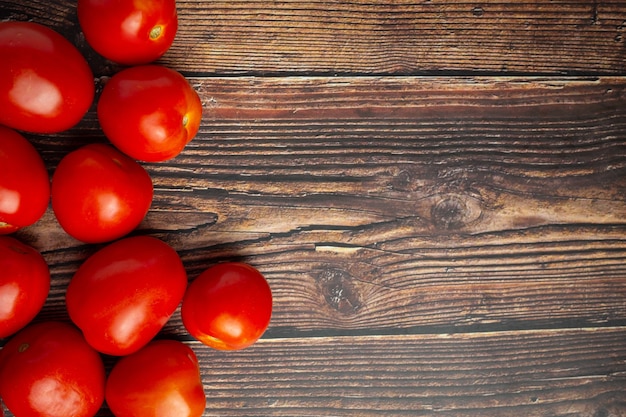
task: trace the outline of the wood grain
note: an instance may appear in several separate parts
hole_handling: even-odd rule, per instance
[[[434,0],[380,2],[360,1],[212,1],[178,0],[181,25],[174,46],[162,60],[164,64],[192,73],[201,74],[404,74],[454,72],[475,73],[532,73],[561,74],[565,73],[624,74],[626,70],[626,5],[619,1],[593,1],[556,2],[548,0],[457,2]],[[74,11],[75,2],[37,0],[26,3],[14,0],[0,2],[0,19],[35,20],[51,25],[76,43],[90,59],[98,74],[110,74],[117,67],[100,58],[86,45],[78,27]]]
[[[481,416],[573,416],[580,417],[621,416],[626,406],[626,352],[623,344],[626,334],[623,328],[589,329],[432,335],[347,337],[262,340],[250,349],[239,352],[216,352],[194,342],[190,343],[200,359],[207,400],[206,416]]]
[[[367,73],[410,73],[435,71],[544,72],[623,72],[626,67],[623,30],[626,17],[626,7],[623,3],[599,2],[506,1],[456,2],[425,0],[382,2],[360,1],[244,1],[213,2],[210,7],[197,8],[197,2],[181,3],[181,16],[192,21],[189,32],[181,31],[178,43],[185,46],[173,49],[165,61],[175,63],[186,62],[189,70],[236,73],[246,72]]]
[[[626,254],[626,145],[626,80],[622,77],[583,78],[471,77],[309,77],[275,78],[192,78],[207,109],[200,134],[179,157],[167,163],[145,165],[153,177],[156,193],[152,209],[138,232],[160,236],[180,251],[191,279],[214,262],[229,259],[245,260],[260,268],[271,282],[277,302],[269,336],[382,334],[622,325],[626,322],[626,284],[624,278]],[[23,239],[43,250],[58,281],[45,314],[63,317],[63,288],[81,261],[96,248],[79,244],[63,234],[50,212],[41,223],[20,233]],[[76,130],[80,133],[51,139],[33,137],[52,169],[64,152],[89,140],[104,140],[91,113]],[[176,316],[169,327],[182,329]]]

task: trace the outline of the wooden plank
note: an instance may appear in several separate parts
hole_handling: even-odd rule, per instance
[[[280,335],[458,331],[463,330],[621,325],[626,321],[626,77],[581,78],[339,77],[248,78],[193,78],[207,108],[200,134],[178,158],[166,163],[147,165],[157,189],[152,210],[137,233],[151,233],[169,242],[181,253],[191,278],[218,260],[243,259],[259,267],[270,279],[276,302],[270,335]],[[19,234],[24,240],[43,250],[56,279],[45,315],[63,316],[63,292],[73,272],[94,247],[79,244],[63,234],[49,211],[43,221]],[[74,131],[54,137],[31,137],[54,170],[54,164],[66,151],[88,141],[103,140],[92,112]]]
[[[165,62],[173,64],[184,62],[188,69],[198,72],[238,73],[242,72],[367,73],[413,73],[425,71],[450,71],[577,72],[623,72],[626,67],[623,30],[626,19],[626,5],[622,2],[604,2],[500,1],[486,1],[475,3],[427,0],[423,1],[396,1],[389,3],[362,1],[339,2],[333,1],[235,1],[215,2],[209,7],[200,8],[196,2],[180,2],[181,14],[191,22],[180,31],[179,44],[184,46],[172,50]]]
[[[483,333],[316,338],[262,339],[253,346],[241,351],[219,352],[192,341],[188,342],[198,356],[207,399],[207,408],[203,416],[321,416],[419,416],[423,415],[460,416],[575,416],[579,417],[620,416],[626,406],[626,327],[612,328]],[[108,417],[112,415],[105,405],[97,416]],[[106,358],[107,368],[114,364],[114,358]]]
[[[439,0],[376,2],[362,0],[346,2],[320,0],[298,1],[269,1],[247,0],[200,2],[193,0],[179,0],[180,29],[174,46],[161,62],[185,71],[208,74],[305,74],[412,74],[443,71],[450,72],[579,73],[624,74],[626,69],[625,43],[626,5],[623,1],[581,1],[569,2],[548,0],[457,2]],[[117,68],[97,56],[84,42],[76,23],[75,2],[63,0],[4,1],[0,2],[0,19],[33,20],[50,25],[68,36],[87,54],[98,73],[109,74]]]
[[[622,416],[626,402],[626,328],[616,328],[492,333],[289,339],[263,339],[251,348],[237,352],[219,352],[191,343],[199,358],[207,397],[206,416],[404,416],[568,416]]]

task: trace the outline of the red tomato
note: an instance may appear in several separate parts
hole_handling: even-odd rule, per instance
[[[269,324],[272,311],[272,294],[268,283],[260,272],[247,264],[233,262],[214,265],[202,273],[189,285],[183,300],[181,313],[183,323],[190,334],[206,345],[221,350],[232,350],[241,349],[253,344],[262,336]]]
[[[70,318],[83,332],[88,342],[97,350],[103,353],[120,356],[132,353],[144,346],[160,331],[179,305],[187,285],[187,275],[181,260],[176,251],[163,241],[150,236],[137,236],[123,239],[110,244],[92,255],[79,267],[68,286],[66,294],[66,305]]]
[[[135,65],[149,63],[161,57],[169,48],[174,40],[178,25],[175,0],[154,0],[148,1],[126,0],[79,0],[77,4],[77,13],[79,22],[87,41],[94,50],[106,58],[125,65]]]
[[[87,344],[79,331],[68,323],[50,321],[31,324],[18,333],[5,345],[0,353],[0,395],[8,409],[16,416],[43,417],[93,417],[104,403],[105,369],[101,356]]]
[[[40,155],[31,143],[25,138],[14,130],[0,126],[0,234],[8,234],[38,221],[47,209],[50,201],[50,181],[48,172]]]
[[[102,129],[110,141],[121,151],[138,160],[154,162],[164,161],[177,156],[198,132],[202,114],[202,104],[196,91],[180,73],[166,67],[154,65],[148,65],[125,69],[114,75],[106,84],[98,103],[97,112]]]
[[[201,378],[197,357],[191,348],[180,342],[173,340],[155,340],[137,352],[122,358],[112,368],[106,383],[105,394],[106,401],[112,413],[117,417],[158,417],[165,416],[188,417],[201,417],[206,407],[206,398]]]
[[[144,218],[152,204],[153,188],[150,176],[140,164],[109,145],[101,144],[89,144],[67,154],[58,165],[52,179],[52,208],[60,225],[68,234],[81,241],[91,243],[107,242],[124,236],[136,228]]]
[[[0,124],[20,130],[41,133],[59,132],[70,128],[80,121],[93,102],[95,90],[94,78],[88,63],[77,49],[60,34],[44,26],[30,22],[0,22]]]
[[[47,298],[50,287],[50,275],[48,266],[42,255],[35,249],[9,236],[0,236],[0,291],[0,338],[10,336],[28,324],[41,310]]]

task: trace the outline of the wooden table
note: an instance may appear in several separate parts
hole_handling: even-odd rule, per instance
[[[152,209],[136,233],[158,236],[178,250],[192,279],[216,261],[246,260],[267,275],[276,301],[271,326],[257,345],[239,352],[217,352],[192,341],[182,327],[178,310],[162,334],[189,342],[200,358],[207,397],[206,416],[626,416],[626,4],[622,1],[565,1],[537,0],[462,2],[440,0],[334,1],[180,0],[178,39],[160,63],[183,72],[201,95],[205,111],[200,133],[179,157],[166,163],[144,164],[154,178],[155,198]],[[43,252],[53,275],[52,293],[39,319],[65,319],[64,290],[74,271],[96,247],[79,243],[63,233],[49,210],[40,222],[16,235]],[[77,24],[74,0],[1,0],[0,20],[31,20],[51,26],[76,44],[92,63],[99,85],[120,68],[98,56],[87,46]],[[85,143],[105,140],[92,110],[75,129],[51,137],[29,135],[52,170],[65,153]]]

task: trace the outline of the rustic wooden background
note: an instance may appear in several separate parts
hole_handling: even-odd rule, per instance
[[[536,0],[461,2],[446,0],[282,0],[178,1],[180,28],[174,46],[160,62],[184,73],[200,93],[206,110],[199,135],[179,157],[167,163],[144,164],[153,177],[156,191],[152,210],[136,233],[158,236],[177,248],[192,278],[216,261],[236,259],[251,263],[267,275],[276,303],[270,328],[259,343],[241,352],[216,352],[188,339],[177,312],[162,334],[188,341],[200,358],[208,400],[205,416],[626,416],[626,2]],[[65,286],[80,263],[98,247],[81,244],[64,235],[49,210],[42,221],[17,236],[41,250],[52,268],[53,288],[40,318],[67,318],[63,304]],[[1,0],[0,20],[33,20],[59,30],[88,56],[99,84],[120,68],[101,58],[87,46],[77,24],[74,0]],[[29,135],[53,171],[62,155],[84,143],[104,140],[93,111],[73,130],[49,137]]]

